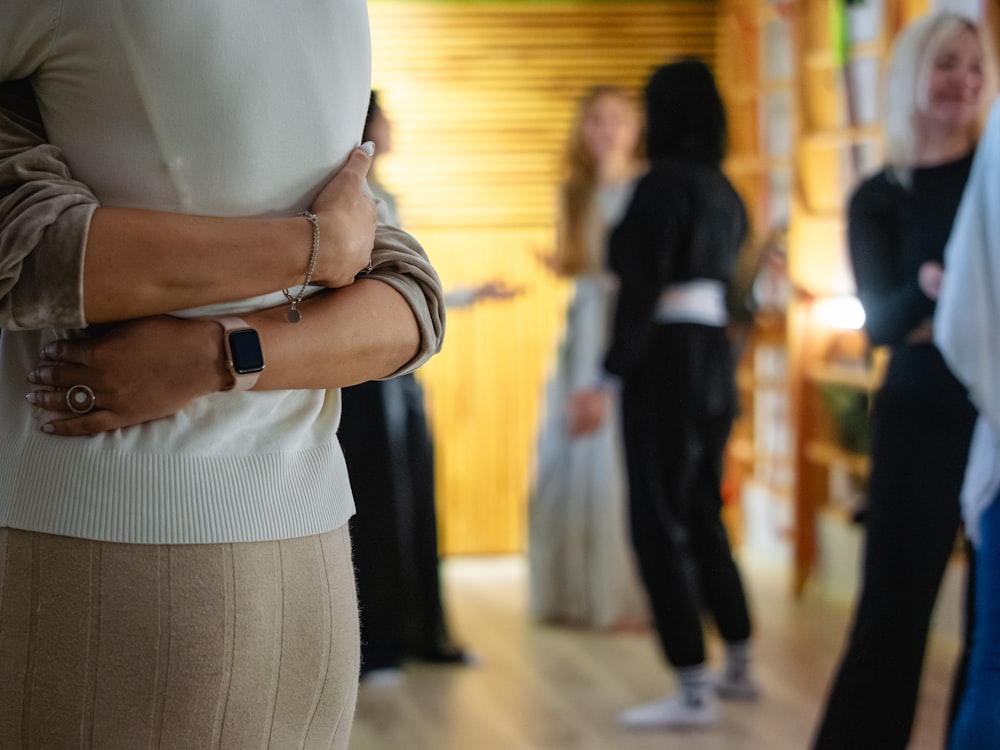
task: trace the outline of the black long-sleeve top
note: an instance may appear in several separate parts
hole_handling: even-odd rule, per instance
[[[850,253],[859,297],[866,313],[865,328],[872,345],[895,345],[901,343],[913,328],[932,316],[935,304],[918,286],[918,269],[927,261],[943,262],[943,253],[972,163],[972,153],[960,159],[940,165],[915,169],[909,190],[889,179],[884,170],[862,183],[850,198],[848,220],[848,236]]]
[[[714,279],[728,284],[748,228],[747,214],[741,199],[720,169],[681,161],[659,162],[639,181],[626,214],[610,235],[609,262],[620,281],[611,346],[605,360],[605,370],[623,377],[642,363],[656,324],[655,311],[660,293],[670,284],[698,279]]]

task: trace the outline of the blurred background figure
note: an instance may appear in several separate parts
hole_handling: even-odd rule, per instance
[[[451,639],[440,587],[434,465],[434,445],[428,425],[423,390],[413,373],[389,380],[371,381],[343,390],[343,415],[338,433],[345,454],[358,511],[351,521],[361,618],[362,677],[392,682],[407,659],[442,664],[469,664],[475,659]],[[391,151],[391,123],[380,105],[378,93],[372,91],[363,138],[374,142],[379,157]],[[454,307],[469,306],[482,299],[508,299],[519,292],[490,281],[478,287],[458,289],[445,296],[445,304]],[[373,192],[384,204],[379,219],[392,226],[401,226],[396,197],[379,182],[376,156],[367,180]]]
[[[613,85],[592,88],[580,101],[566,148],[566,177],[559,194],[556,253],[547,263],[572,281],[571,298],[553,375],[547,387],[544,419],[538,440],[536,480],[529,506],[530,611],[534,618],[548,623],[607,629],[637,627],[647,622],[647,612],[627,536],[626,494],[618,409],[614,406],[596,431],[580,435],[579,394],[596,386],[608,337],[616,283],[607,268],[606,245],[609,228],[621,217],[638,175],[644,168],[640,143],[641,117],[633,96]]]
[[[1000,486],[1000,345],[996,332],[1000,316],[1000,215],[996,210],[1000,203],[1000,102],[996,102],[987,123],[945,253],[948,270],[944,277],[934,320],[935,340],[956,377],[969,388],[970,398],[979,410],[962,492],[963,516],[968,537],[973,541],[976,559],[975,628],[967,682],[947,750],[981,750],[1000,747],[1000,650],[1000,504],[996,503]]]
[[[726,150],[726,117],[711,70],[699,60],[686,59],[657,68],[646,85],[646,150],[651,169],[638,183],[625,217],[610,235],[610,264],[620,280],[611,344],[604,363],[609,372],[621,378],[621,403],[628,477],[632,537],[661,647],[680,684],[677,693],[621,713],[620,724],[633,729],[707,727],[718,722],[718,698],[755,699],[759,691],[750,671],[751,623],[744,588],[721,516],[722,457],[736,410],[735,375],[728,326],[727,300],[730,284],[749,226],[744,204],[720,168]],[[708,673],[701,616],[707,609],[726,645],[726,666],[719,676]]]
[[[920,17],[902,31],[894,44],[885,96],[885,168],[861,184],[850,198],[848,213],[849,248],[859,296],[865,310],[865,329],[872,345],[891,346],[891,361],[873,405],[871,461],[865,527],[866,533],[861,587],[851,630],[815,739],[815,749],[904,750],[908,743],[915,712],[931,616],[945,569],[954,549],[960,525],[959,493],[976,413],[963,387],[953,376],[933,342],[932,318],[942,279],[944,250],[969,172],[987,100],[983,88],[994,72],[984,53],[982,31],[974,21],[947,11]],[[964,655],[953,684],[952,709],[964,686]]]

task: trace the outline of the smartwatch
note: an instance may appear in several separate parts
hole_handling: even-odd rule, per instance
[[[223,342],[226,366],[234,378],[234,383],[225,390],[240,391],[252,388],[258,380],[259,374],[265,367],[259,335],[257,331],[246,324],[241,318],[233,316],[212,318],[223,328]]]

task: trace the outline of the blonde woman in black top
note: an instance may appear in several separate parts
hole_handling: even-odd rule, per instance
[[[899,35],[893,51],[886,95],[885,168],[862,183],[851,197],[848,216],[850,253],[871,344],[891,346],[891,359],[884,382],[875,398],[862,585],[849,638],[815,739],[814,750],[904,750],[908,743],[915,710],[930,619],[945,568],[953,551],[960,522],[959,496],[975,414],[966,392],[949,370],[933,342],[932,318],[943,275],[943,252],[973,159],[980,127],[989,99],[985,92],[992,76],[980,27],[971,20],[944,11],[915,20]],[[960,667],[953,690],[957,699],[965,679]]]

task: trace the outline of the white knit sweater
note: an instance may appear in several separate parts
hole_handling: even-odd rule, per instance
[[[77,537],[135,543],[197,543],[275,539],[321,533],[343,525],[354,510],[345,464],[336,437],[341,407],[337,390],[222,393],[204,397],[174,417],[89,438],[60,438],[43,434],[38,427],[50,416],[25,403],[26,379],[45,343],[82,325],[82,259],[90,215],[99,203],[217,215],[290,215],[303,209],[360,140],[370,87],[370,46],[365,0],[299,0],[210,3],[199,0],[88,0],[3,0],[0,4],[0,82],[30,77],[50,141],[62,151],[41,145],[11,99],[0,96],[0,426],[0,525]],[[413,369],[440,347],[443,321],[440,285],[421,248],[404,233],[381,227],[376,236],[375,277],[395,286],[411,304],[423,334],[423,351],[406,369]],[[239,312],[282,304],[279,294],[180,314]],[[62,154],[74,176],[94,192],[70,180]]]

